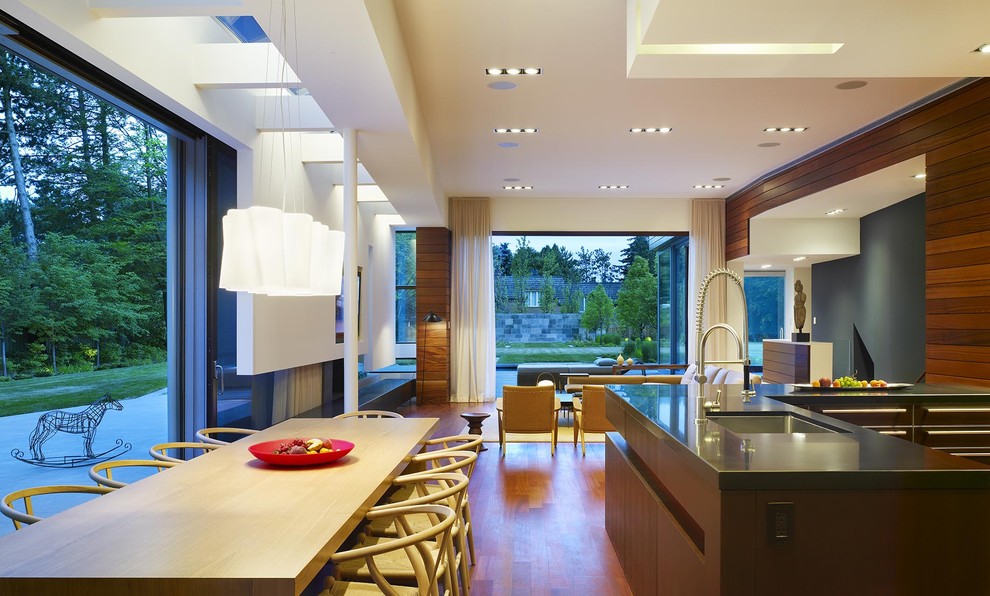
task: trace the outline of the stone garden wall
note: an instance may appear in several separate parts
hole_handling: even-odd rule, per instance
[[[564,342],[582,338],[584,333],[580,326],[580,313],[513,313],[511,314],[496,314],[496,336],[500,341],[511,342]]]

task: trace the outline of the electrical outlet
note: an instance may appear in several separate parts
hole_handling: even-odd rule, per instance
[[[777,542],[789,541],[794,535],[794,502],[771,502],[767,504],[767,533],[768,541],[772,543]]]

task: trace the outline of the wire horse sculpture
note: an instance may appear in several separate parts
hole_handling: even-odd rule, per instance
[[[14,457],[28,463],[50,467],[74,467],[95,462],[98,458],[109,459],[129,450],[131,446],[118,439],[115,447],[105,452],[97,454],[93,450],[93,442],[96,431],[107,410],[122,410],[124,406],[107,394],[80,412],[69,412],[61,410],[46,412],[39,417],[36,427],[30,434],[29,443],[32,458],[26,458],[21,450],[16,449],[11,452]],[[63,456],[53,462],[47,462],[42,449],[45,442],[58,432],[83,435],[85,452],[85,456]],[[126,448],[117,452],[122,445]],[[107,457],[112,452],[116,452]]]

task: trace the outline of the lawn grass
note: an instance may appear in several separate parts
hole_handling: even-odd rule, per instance
[[[108,393],[118,401],[142,396],[167,386],[167,363],[158,363],[130,367],[0,382],[0,417],[19,414],[77,407],[90,404]]]

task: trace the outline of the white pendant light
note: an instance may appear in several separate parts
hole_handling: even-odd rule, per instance
[[[246,209],[231,209],[223,219],[224,242],[219,285],[224,289],[274,296],[318,296],[339,295],[341,290],[344,234],[315,221],[308,214],[288,213],[274,207],[254,206]]]
[[[227,290],[274,296],[332,296],[341,294],[343,264],[344,232],[331,230],[305,213],[287,213],[282,209],[257,205],[244,209],[232,209],[222,218],[223,246],[219,286]],[[282,4],[282,28],[284,47],[290,47],[287,38],[286,4],[291,0],[284,0]],[[282,157],[283,167],[287,162],[286,152],[285,113],[282,109]],[[288,191],[288,171],[283,171],[283,209]],[[279,78],[284,80],[286,69],[285,59],[280,56]]]

